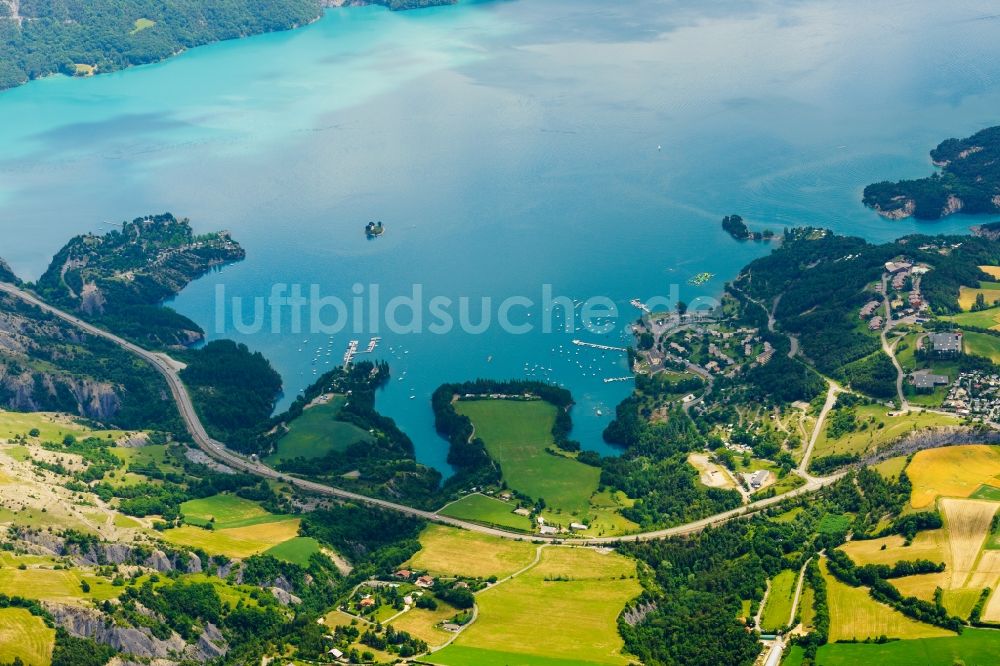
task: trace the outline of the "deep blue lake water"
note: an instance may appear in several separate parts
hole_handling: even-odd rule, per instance
[[[348,340],[382,335],[378,356],[390,360],[395,377],[378,404],[412,436],[420,460],[444,469],[445,443],[434,434],[428,398],[439,383],[481,377],[535,377],[566,384],[577,399],[574,436],[588,448],[609,452],[599,433],[631,386],[602,379],[627,374],[623,355],[572,347],[573,337],[615,345],[623,340],[622,326],[638,314],[628,299],[667,295],[675,283],[683,300],[717,296],[723,284],[767,246],[735,243],[718,227],[722,215],[739,212],[756,228],[812,224],[881,241],[919,230],[961,231],[974,221],[960,216],[933,225],[883,220],[860,205],[861,189],[877,179],[921,176],[931,170],[927,151],[947,136],[964,136],[1000,120],[998,17],[993,3],[807,1],[739,2],[564,0],[514,0],[395,14],[376,8],[334,10],[306,29],[199,48],[164,63],[88,79],[51,78],[0,94],[0,252],[24,278],[36,278],[68,237],[143,214],[168,210],[191,218],[197,230],[229,229],[248,251],[248,260],[205,277],[186,289],[173,305],[218,337],[235,337],[267,355],[285,378],[286,401],[340,359]],[[377,284],[383,302],[421,285],[425,297],[482,299],[521,296],[540,302],[543,284],[574,300],[605,295],[620,308],[619,329],[610,333],[545,334],[536,328],[545,311],[515,309],[512,318],[537,330],[517,336],[492,325],[485,334],[397,334],[369,328],[330,335],[293,333],[287,315],[277,330],[248,334],[216,329],[216,286],[248,301],[269,295],[273,283],[319,285],[323,294],[350,300],[353,286]],[[376,241],[366,241],[361,227],[371,219],[384,219],[389,231]],[[688,278],[704,270],[717,276],[700,288],[687,285]]]

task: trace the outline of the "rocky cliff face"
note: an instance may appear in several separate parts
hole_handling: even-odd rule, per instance
[[[168,659],[175,663],[185,660],[203,663],[226,654],[228,647],[219,629],[210,623],[205,626],[202,634],[194,644],[189,644],[174,632],[166,641],[154,637],[148,628],[120,626],[113,624],[99,610],[46,602],[44,606],[53,616],[57,624],[74,636],[88,638],[107,645],[122,654],[141,659]]]

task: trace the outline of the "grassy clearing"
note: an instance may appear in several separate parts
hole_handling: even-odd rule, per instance
[[[503,501],[477,493],[466,496],[448,505],[439,511],[441,515],[530,532],[533,526],[529,517],[514,514],[513,509],[518,508],[516,504]]]
[[[181,504],[181,512],[186,523],[197,526],[204,526],[212,523],[217,530],[250,526],[264,523],[285,521],[288,517],[269,513],[255,502],[229,494],[219,494],[210,497],[188,501]]]
[[[899,475],[905,468],[908,460],[907,456],[898,456],[886,460],[874,466],[874,469],[880,473],[884,477],[888,479],[898,479]]]
[[[590,506],[590,497],[597,490],[600,474],[600,469],[579,462],[569,457],[548,453],[546,449],[554,446],[551,431],[556,416],[556,407],[543,401],[478,400],[456,402],[456,410],[472,420],[478,437],[482,438],[491,457],[500,465],[504,478],[511,488],[534,498],[544,498],[548,506],[569,512],[579,517],[585,514]]]
[[[912,430],[947,425],[954,425],[958,423],[958,419],[946,415],[913,411],[895,416],[889,416],[890,410],[880,404],[855,407],[856,419],[860,425],[866,425],[865,429],[845,434],[835,439],[830,438],[825,427],[817,440],[814,457],[846,453],[862,453],[874,450],[880,446],[895,440]]]
[[[55,630],[47,627],[41,618],[31,615],[27,610],[19,608],[0,609],[0,662],[9,663],[17,659],[28,666],[40,666],[51,663],[51,656],[54,644]]]
[[[817,663],[821,666],[854,666],[858,664],[877,664],[881,666],[911,666],[916,663],[925,666],[952,666],[959,663],[968,666],[989,666],[997,662],[997,654],[1000,649],[1000,636],[993,630],[968,628],[959,636],[920,639],[892,642],[884,644],[827,644],[818,650]]]
[[[427,642],[432,649],[446,643],[454,634],[437,627],[437,625],[452,618],[459,611],[444,603],[439,601],[439,606],[435,611],[415,608],[406,612],[391,623],[397,630],[405,631],[418,638]]]
[[[17,435],[27,436],[32,429],[37,429],[39,433],[38,440],[43,441],[61,442],[66,435],[71,434],[78,437],[89,436],[117,439],[125,435],[125,432],[117,430],[92,430],[76,422],[66,415],[44,412],[35,412],[25,413],[0,410],[0,439],[10,439]]]
[[[883,636],[904,639],[949,636],[955,635],[938,627],[917,622],[907,617],[890,607],[875,601],[870,597],[867,588],[861,587],[855,588],[840,582],[827,572],[825,558],[820,564],[827,586],[830,615],[829,642],[835,642],[839,640],[861,640]]]
[[[778,573],[771,581],[771,586],[766,605],[761,620],[761,629],[766,632],[774,632],[788,624],[798,575],[798,571],[785,570]]]
[[[140,18],[135,20],[133,29],[129,34],[136,34],[144,30],[154,27],[157,23],[155,21],[145,18]]]
[[[995,362],[1000,362],[1000,337],[982,333],[968,332],[964,332],[963,341],[964,351],[968,354],[985,357]]]
[[[270,555],[278,559],[305,567],[309,566],[311,555],[320,553],[320,544],[316,539],[309,537],[296,537],[279,544],[265,551],[265,554]]]
[[[240,559],[263,552],[298,535],[299,519],[287,519],[282,521],[221,530],[210,530],[187,525],[165,531],[161,534],[165,540],[176,545],[201,548],[210,554],[217,554]]]
[[[480,611],[478,620],[463,632],[453,645],[432,656],[429,661],[450,666],[462,666],[466,664],[529,665],[597,664],[624,665],[631,661],[621,654],[623,644],[617,630],[616,619],[625,603],[642,592],[635,577],[635,563],[614,553],[562,547],[550,547],[543,550],[541,562],[531,570],[476,596]]]
[[[861,565],[870,563],[891,565],[900,560],[928,559],[932,561],[949,563],[950,551],[948,544],[948,533],[943,529],[923,531],[917,534],[910,546],[904,546],[905,540],[897,535],[877,539],[848,542],[841,547],[855,563]]]
[[[486,578],[491,576],[504,577],[528,566],[535,558],[535,546],[529,542],[513,541],[439,525],[429,525],[420,536],[421,549],[410,561],[409,566],[414,569],[425,570],[441,575],[461,575]]]
[[[318,404],[305,410],[300,417],[293,420],[288,426],[289,432],[278,440],[276,452],[265,459],[270,464],[301,457],[307,459],[321,458],[331,451],[343,452],[353,443],[373,441],[371,434],[355,425],[338,420],[340,412],[346,401],[346,396],[335,395],[326,404]]]
[[[1000,447],[984,445],[964,445],[925,450],[917,453],[907,468],[907,474],[913,485],[911,504],[914,509],[922,509],[931,506],[937,497],[968,497],[982,485],[987,484],[1000,473]]]

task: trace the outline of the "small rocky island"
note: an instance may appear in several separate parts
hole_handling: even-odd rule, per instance
[[[736,240],[744,240],[767,241],[772,240],[774,233],[770,230],[765,230],[762,232],[755,232],[750,230],[743,219],[740,215],[733,214],[724,217],[722,221],[722,228]]]
[[[864,189],[863,203],[885,217],[892,219],[903,219],[911,216],[919,219],[934,220],[959,212],[971,214],[1000,213],[1000,125],[980,131],[967,139],[947,139],[930,152],[933,164],[941,169],[927,178],[894,182],[884,181],[870,185]]]

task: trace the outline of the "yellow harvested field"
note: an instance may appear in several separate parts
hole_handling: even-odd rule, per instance
[[[1000,591],[993,587],[993,591],[984,609],[982,616],[982,620],[988,622],[1000,622]]]
[[[913,486],[911,504],[914,509],[923,509],[931,506],[937,497],[968,497],[982,484],[990,482],[996,483],[995,477],[1000,473],[1000,447],[984,445],[964,445],[919,451],[906,469]]]
[[[825,558],[820,565],[827,584],[830,619],[829,641],[847,640],[873,638],[883,635],[892,638],[908,639],[953,636],[953,633],[932,625],[920,623],[885,605],[874,601],[864,587],[855,588],[842,583],[827,572]]]
[[[421,549],[411,558],[408,567],[418,570],[426,570],[437,575],[459,575],[486,578],[491,576],[504,577],[524,568],[535,560],[536,546],[527,541],[513,541],[439,525],[429,525],[420,536]]]
[[[936,588],[949,589],[952,575],[946,570],[945,572],[916,575],[893,579],[889,582],[905,596],[913,596],[926,601],[933,602]]]
[[[989,534],[992,519],[999,505],[990,501],[946,498],[941,500],[940,505],[949,541],[952,578],[951,588],[964,587],[968,578],[975,568],[978,557]]]
[[[210,554],[217,554],[235,558],[244,558],[264,552],[272,547],[297,536],[299,528],[300,519],[292,519],[283,521],[221,530],[210,530],[187,525],[165,531],[162,536],[167,541],[178,545],[201,548]]]
[[[55,630],[47,627],[41,618],[31,615],[27,610],[19,608],[0,608],[0,662],[10,663],[17,659],[27,666],[42,666],[50,663],[55,639]]]
[[[981,265],[979,267],[982,271],[995,278],[1000,278],[1000,266]]]
[[[948,546],[948,535],[944,529],[919,532],[909,547],[904,546],[905,541],[903,537],[895,535],[878,539],[855,541],[848,542],[841,547],[856,564],[884,564],[891,565],[900,560],[925,559],[946,564],[946,571],[950,570],[950,550]],[[881,550],[884,544],[886,550]]]
[[[688,462],[699,472],[700,478],[700,482],[707,487],[720,488],[735,488],[735,485],[730,475],[725,472],[720,466],[710,460],[708,455],[704,454],[696,454],[692,453],[688,458]]]
[[[404,613],[391,623],[394,628],[408,633],[426,642],[432,648],[440,646],[447,642],[454,634],[435,626],[441,623],[447,621],[459,611],[441,602],[435,611],[414,608]]]

